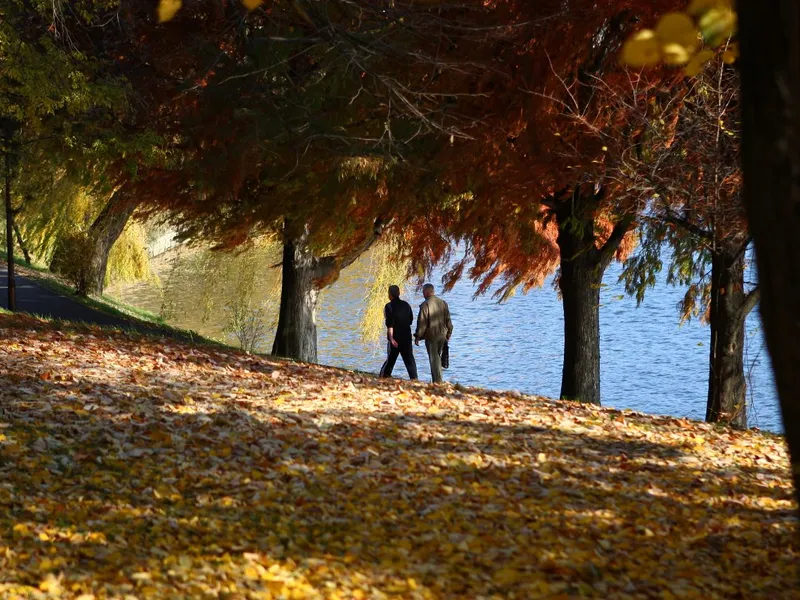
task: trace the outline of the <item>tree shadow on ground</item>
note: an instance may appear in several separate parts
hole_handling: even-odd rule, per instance
[[[243,598],[303,580],[321,597],[355,597],[394,593],[404,598],[541,597],[661,597],[665,590],[678,597],[791,598],[795,581],[794,517],[787,475],[672,440],[627,429],[572,423],[569,409],[552,420],[535,412],[512,416],[501,402],[480,404],[464,395],[446,409],[396,405],[395,395],[428,391],[423,385],[399,388],[395,382],[361,380],[355,392],[331,370],[293,369],[247,357],[221,357],[193,348],[191,358],[178,362],[174,348],[143,347],[124,337],[107,350],[121,353],[96,366],[97,349],[85,340],[57,355],[40,354],[36,348],[7,352],[0,368],[0,546],[0,582],[38,587],[47,573],[65,575],[60,585],[89,593],[200,597],[206,593]],[[367,408],[354,401],[335,404],[337,394],[374,395]],[[322,400],[306,403],[292,399],[304,393]],[[302,380],[307,373],[324,373],[319,381]],[[157,368],[156,352],[171,361]]]

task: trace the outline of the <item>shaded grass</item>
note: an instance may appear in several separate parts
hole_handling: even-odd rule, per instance
[[[15,257],[15,266],[21,267],[20,272],[23,276],[34,281],[40,286],[62,295],[93,309],[109,315],[124,318],[133,317],[139,320],[162,326],[168,326],[162,318],[149,311],[125,304],[105,295],[97,296],[81,296],[75,293],[74,287],[42,265],[32,264]],[[7,264],[7,253],[0,251],[0,259]]]
[[[42,273],[48,273],[49,271],[47,267],[39,264],[29,262],[20,257],[15,255],[15,265],[19,266]],[[3,262],[7,262],[7,252],[4,250],[0,250],[0,258]]]
[[[81,296],[75,293],[74,288],[57,275],[40,265],[33,264],[15,257],[15,264],[19,269],[19,274],[41,286],[95,311],[131,322],[131,327],[104,326],[103,329],[141,336],[168,336],[173,338],[186,340],[194,343],[224,348],[234,348],[230,344],[203,336],[195,331],[178,328],[168,324],[160,317],[151,312],[126,304],[108,296]],[[61,319],[54,319],[41,315],[34,315],[44,321],[56,324],[61,323],[87,329],[85,324],[72,322]],[[7,263],[5,252],[0,252],[0,261]],[[13,314],[3,308],[1,314]]]

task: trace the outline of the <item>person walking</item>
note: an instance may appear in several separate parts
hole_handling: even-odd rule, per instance
[[[432,380],[435,384],[443,382],[441,356],[445,345],[449,340],[452,334],[453,328],[448,303],[435,296],[435,287],[427,282],[423,287],[423,295],[425,300],[420,306],[417,321],[416,331],[414,337],[415,344],[419,345],[420,340],[424,340],[429,358]]]
[[[411,327],[413,320],[413,311],[410,305],[399,298],[401,289],[396,285],[391,285],[388,290],[390,302],[385,305],[384,312],[388,343],[387,358],[382,367],[380,373],[380,377],[391,377],[398,355],[401,355],[410,379],[415,381],[418,377],[417,368],[413,352],[412,342]]]

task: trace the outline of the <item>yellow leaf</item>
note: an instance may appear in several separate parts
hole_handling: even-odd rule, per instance
[[[727,64],[734,64],[739,57],[739,48],[737,44],[732,44],[722,55],[722,60]]]
[[[642,30],[635,34],[625,42],[622,51],[622,62],[633,67],[641,67],[654,65],[658,63],[661,57],[661,50],[660,45],[654,34],[651,30]]]
[[[692,57],[684,71],[687,76],[695,76],[701,72],[704,65],[714,56],[714,52],[710,50],[703,50]]]
[[[260,578],[260,573],[256,567],[252,565],[247,565],[244,570],[245,577],[252,580],[256,580]]]
[[[655,35],[665,46],[674,44],[683,47],[686,53],[695,49],[700,44],[700,35],[694,24],[693,20],[686,14],[679,12],[672,12],[663,16],[658,23],[655,30]]]
[[[63,590],[59,578],[52,574],[48,574],[41,582],[39,585],[39,590],[50,593],[52,595],[60,595]]]
[[[731,7],[731,3],[730,0],[692,0],[687,10],[688,14],[697,17],[702,15],[712,9],[717,8]]]
[[[737,17],[735,12],[730,8],[723,7],[721,8],[715,8],[702,15],[698,21],[698,25],[706,42],[712,46],[718,46],[735,33],[737,25]]]
[[[690,58],[689,52],[686,47],[675,43],[671,43],[665,45],[662,49],[663,58],[665,63],[673,65],[685,64],[689,62]]]
[[[242,4],[249,10],[253,10],[259,6],[263,3],[263,0],[242,0]]]
[[[87,540],[94,543],[99,543],[104,544],[108,542],[104,534],[100,532],[93,532],[87,535]]]
[[[171,20],[180,9],[182,5],[182,0],[160,0],[159,5],[157,10],[158,22],[161,23]]]

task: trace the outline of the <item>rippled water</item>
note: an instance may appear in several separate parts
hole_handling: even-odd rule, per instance
[[[704,419],[706,406],[709,328],[694,321],[679,327],[677,306],[684,291],[661,284],[649,291],[644,303],[637,309],[635,299],[624,296],[623,286],[617,282],[621,266],[614,264],[607,270],[601,295],[601,397],[604,405],[646,412]],[[473,299],[474,287],[469,281],[459,282],[451,292],[441,295],[450,305],[455,330],[451,343],[451,368],[444,373],[446,381],[558,397],[562,365],[563,321],[560,301],[550,283],[499,306],[490,296]],[[319,315],[319,361],[326,364],[374,372],[379,370],[386,349],[380,341],[364,343],[359,334],[359,315],[370,276],[368,260],[362,260],[345,271],[337,282],[324,293]],[[750,425],[766,429],[781,431],[777,397],[756,311],[747,321],[746,363],[749,373]],[[206,323],[201,323],[196,295],[183,292],[174,322],[209,335],[221,337],[223,313],[217,310]],[[161,299],[156,290],[141,285],[117,290],[125,301],[158,312]],[[421,378],[428,379],[430,375],[424,346],[414,348]],[[261,279],[273,296],[278,279],[274,275]],[[403,296],[416,308],[423,298],[413,290]],[[402,361],[398,361],[394,375],[406,377]]]

